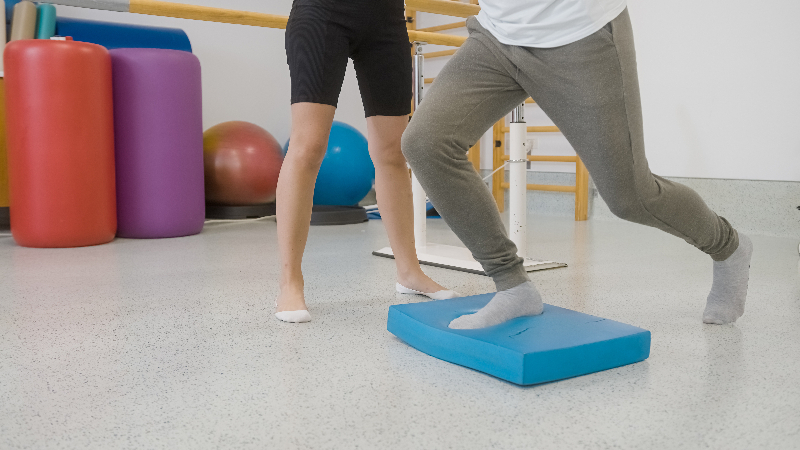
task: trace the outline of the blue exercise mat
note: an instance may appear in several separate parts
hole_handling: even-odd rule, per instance
[[[427,201],[426,206],[427,218],[442,218],[435,209],[435,208],[430,201]],[[368,209],[367,215],[370,220],[381,220],[382,218],[379,209]]]
[[[495,294],[486,294],[438,301],[390,306],[387,330],[414,348],[434,357],[480,371],[519,385],[528,385],[549,382],[584,375],[642,361],[649,358],[651,335],[649,331],[630,325],[546,304],[542,315],[518,318],[497,326],[476,330],[454,330],[447,328],[450,322],[461,315],[474,313],[488,303]]]
[[[63,18],[58,18],[56,22],[56,35],[72,37],[76,41],[94,43],[110,49],[123,48],[153,48],[178,50],[192,52],[191,44],[188,37],[184,31],[180,29],[125,24],[119,23]]]

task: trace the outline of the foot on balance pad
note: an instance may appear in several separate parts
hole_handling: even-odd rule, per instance
[[[520,317],[492,327],[470,330],[451,329],[447,327],[454,318],[479,311],[492,299],[494,293],[475,296],[420,303],[390,306],[387,330],[418,350],[437,358],[483,372],[519,385],[528,385],[549,382],[584,375],[642,361],[649,358],[651,335],[649,331],[633,326],[545,304],[543,315]]]

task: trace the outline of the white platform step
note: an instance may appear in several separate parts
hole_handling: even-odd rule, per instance
[[[438,244],[427,244],[426,248],[417,250],[419,260],[421,264],[478,274],[485,275],[484,271],[480,264],[473,258],[470,251],[463,247]],[[550,261],[542,261],[526,258],[524,265],[527,272],[557,268],[562,268],[567,267],[567,264]],[[394,258],[392,250],[389,246],[373,252],[373,255],[390,258]]]

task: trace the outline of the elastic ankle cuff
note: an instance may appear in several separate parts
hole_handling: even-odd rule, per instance
[[[739,238],[738,231],[732,228],[732,234],[731,238],[728,243],[724,249],[716,253],[710,255],[714,261],[725,261],[738,249],[739,245]]]
[[[495,283],[497,291],[501,291],[510,289],[530,281],[522,262],[521,262],[501,272],[492,275],[493,280]]]

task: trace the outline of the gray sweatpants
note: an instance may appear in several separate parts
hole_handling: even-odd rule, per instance
[[[660,229],[685,240],[718,261],[726,259],[738,248],[738,234],[727,221],[710,210],[698,194],[687,187],[651,174],[645,154],[641,106],[632,29],[626,10],[601,30],[577,42],[557,48],[534,48],[511,46],[500,43],[472,17],[467,22],[470,37],[439,74],[413,118],[403,138],[403,153],[437,210],[495,282],[498,290],[505,290],[529,280],[514,245],[509,239],[489,191],[467,159],[467,152],[489,127],[526,99],[530,95],[560,129],[587,167],[599,192],[614,214],[624,219]]]

